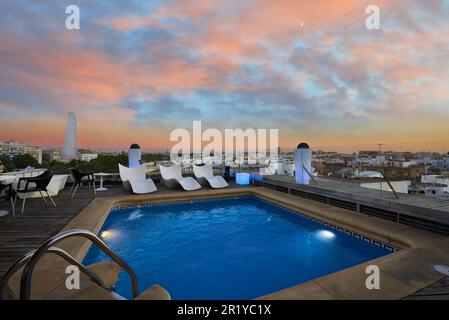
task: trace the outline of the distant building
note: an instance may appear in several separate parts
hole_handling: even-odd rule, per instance
[[[354,176],[358,174],[358,169],[350,167],[346,167],[339,169],[331,173],[329,171],[328,176],[333,176],[343,178],[349,178]]]
[[[16,157],[14,156],[26,154],[25,153],[26,145],[22,143],[14,141],[0,141],[0,155],[3,156]]]
[[[358,174],[358,177],[367,178],[382,178],[382,173],[378,171],[363,171]]]
[[[62,161],[62,154],[60,150],[51,150],[49,151],[44,151],[43,154],[43,160],[48,162],[57,161]]]
[[[442,164],[444,169],[449,169],[449,153],[443,157]]]
[[[413,194],[423,195],[429,197],[441,197],[447,195],[447,185],[443,184],[435,183],[420,183],[415,186],[411,192]]]
[[[38,146],[26,146],[25,148],[25,152],[30,155],[37,160],[39,164],[42,164],[42,158],[43,154],[41,148]]]
[[[32,146],[22,143],[15,141],[0,141],[0,156],[7,156],[12,158],[19,155],[28,154],[37,160],[39,164],[42,164],[42,149],[38,146]]]
[[[444,192],[445,192],[449,193],[449,176],[443,175],[424,175],[422,176],[421,177],[421,183],[423,184],[427,184],[444,185]]]
[[[385,178],[390,179],[405,179],[415,181],[419,181],[421,180],[421,176],[426,174],[426,171],[425,166],[414,166],[404,167],[392,166],[388,166],[383,168],[383,171]]]
[[[78,155],[78,159],[81,161],[89,162],[93,160],[98,158],[98,154],[94,153],[82,153]]]
[[[444,170],[449,171],[449,152],[446,156],[445,154],[441,159],[432,159],[430,162],[431,166],[435,167],[441,170]]]
[[[313,151],[312,156],[313,159],[330,158],[335,158],[339,156],[339,154],[338,153],[333,151],[329,152],[324,151],[320,150],[316,150],[318,151]]]
[[[413,162],[411,161],[400,159],[398,160],[391,160],[389,163],[394,166],[400,168],[407,168],[413,165]]]
[[[361,173],[365,171],[368,172],[372,171],[375,172],[381,172],[386,179],[393,180],[409,180],[417,182],[421,180],[421,176],[426,174],[426,168],[424,165],[418,166],[410,166],[404,167],[400,166],[396,166],[389,162],[388,165],[381,165],[381,166],[366,164],[360,164],[360,161],[359,164],[355,163],[352,164],[352,167],[347,167],[343,169],[349,169],[345,172],[340,170],[340,173],[346,173],[340,177],[346,177],[357,176],[361,175],[354,169],[359,169],[358,171]],[[342,168],[337,169],[341,170]]]
[[[431,157],[421,157],[423,158],[412,159],[410,160],[411,164],[412,165],[416,166],[417,165],[431,165],[432,160]]]
[[[362,158],[375,158],[378,154],[379,156],[379,151],[369,150],[362,150],[358,152],[359,157]]]
[[[373,159],[374,161],[374,165],[380,166],[384,165],[387,161],[385,156],[382,156],[378,155],[375,159]]]

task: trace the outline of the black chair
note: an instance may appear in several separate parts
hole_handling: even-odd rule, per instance
[[[71,170],[73,179],[74,179],[74,183],[71,188],[70,193],[73,191],[71,198],[73,198],[79,186],[82,186],[83,181],[87,181],[89,183],[89,187],[90,189],[93,184],[93,186],[94,195],[96,195],[95,182],[94,172],[86,172],[84,173],[80,171],[80,170],[76,168],[72,168]]]
[[[0,184],[0,195],[5,191],[3,190],[7,190],[6,194],[3,196],[1,197],[5,200],[10,199],[11,203],[13,218],[15,218],[15,209],[14,194],[15,192],[12,186],[12,183],[8,184]]]
[[[54,174],[52,171],[47,171],[42,174],[38,176],[34,177],[24,177],[20,178],[18,184],[14,202],[15,205],[19,194],[23,194],[23,201],[22,208],[21,212],[24,213],[25,204],[28,193],[39,192],[41,196],[46,204],[48,203],[43,194],[43,192],[47,194],[52,203],[55,208],[57,206],[48,192],[47,188]],[[23,182],[25,184],[23,187]]]

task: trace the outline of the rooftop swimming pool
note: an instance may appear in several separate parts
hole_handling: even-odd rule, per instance
[[[367,238],[304,216],[253,196],[242,196],[230,198],[156,204],[130,208],[121,208],[111,211],[99,234],[107,244],[131,266],[138,276],[140,292],[156,283],[168,290],[173,299],[252,299],[284,289],[391,253],[395,249]],[[132,298],[130,281],[126,273],[122,271],[116,287],[116,292],[127,298]],[[84,260],[85,265],[109,259],[93,245]]]

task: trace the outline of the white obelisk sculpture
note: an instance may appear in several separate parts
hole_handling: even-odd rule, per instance
[[[129,168],[136,168],[140,166],[141,154],[141,149],[139,145],[138,144],[134,144],[132,145],[131,145],[128,151],[128,160]]]
[[[308,144],[304,143],[300,143],[295,151],[295,175],[297,184],[304,184],[308,185],[310,181],[310,175],[312,172],[311,168],[312,152],[310,149]]]
[[[70,160],[77,159],[78,155],[77,138],[77,122],[75,114],[72,112],[68,112],[67,125],[65,133],[64,143],[62,149],[62,158],[65,160]]]

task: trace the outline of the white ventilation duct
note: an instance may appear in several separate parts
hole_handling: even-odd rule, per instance
[[[139,145],[137,144],[132,144],[128,151],[128,156],[129,168],[136,168],[140,167],[141,155],[141,149]]]
[[[311,168],[312,152],[310,149],[308,144],[304,143],[300,143],[295,151],[295,175],[297,184],[304,184],[308,185],[310,181],[310,175],[312,172]]]

